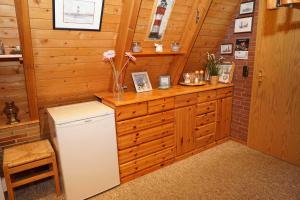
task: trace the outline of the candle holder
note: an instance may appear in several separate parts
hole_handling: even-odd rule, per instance
[[[5,114],[7,118],[7,124],[16,124],[20,122],[20,121],[17,116],[19,109],[15,104],[14,101],[9,101],[11,102],[5,102],[5,107],[3,111],[4,115]]]

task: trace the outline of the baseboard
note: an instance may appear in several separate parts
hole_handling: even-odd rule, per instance
[[[247,146],[247,142],[244,141],[238,138],[237,138],[230,136],[230,140],[234,141]]]

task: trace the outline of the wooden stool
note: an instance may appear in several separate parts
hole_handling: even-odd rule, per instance
[[[14,200],[14,196],[13,189],[20,186],[36,181],[49,177],[54,176],[55,184],[56,194],[59,195],[60,191],[59,179],[55,154],[51,145],[48,140],[41,140],[43,141],[34,142],[20,145],[5,149],[3,155],[3,169],[6,182],[7,186],[8,196],[10,200]],[[13,180],[12,175],[28,170],[37,168],[38,167],[45,166],[49,164],[49,170],[41,172],[37,174],[33,174],[30,178],[24,178],[20,180]]]

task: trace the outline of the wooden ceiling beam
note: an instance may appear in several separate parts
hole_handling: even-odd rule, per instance
[[[197,38],[199,32],[203,24],[209,9],[212,3],[212,0],[196,0],[193,5],[192,10],[185,28],[185,30],[182,36],[181,42],[182,50],[185,53],[182,55],[176,55],[173,61],[170,66],[169,73],[171,76],[173,86],[177,84],[180,79],[182,73],[190,55],[195,42]]]
[[[23,65],[26,84],[28,104],[29,110],[30,119],[33,120],[37,120],[39,119],[38,110],[37,97],[36,80],[34,68],[34,63],[31,33],[30,21],[29,16],[29,12],[28,1],[26,0],[14,0],[15,2],[15,7],[18,27],[20,40],[22,48],[23,60]]]

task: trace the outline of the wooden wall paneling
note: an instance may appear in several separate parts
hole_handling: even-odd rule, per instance
[[[203,67],[207,59],[207,52],[214,53],[218,51],[220,42],[224,39],[226,32],[230,26],[235,15],[236,11],[239,7],[240,3],[240,0],[230,0],[226,1],[218,0],[213,0],[209,10],[201,28],[198,35],[187,62],[184,70],[185,72],[198,70]]]
[[[132,0],[125,0],[123,3],[122,7],[122,11],[120,25],[115,47],[116,53],[116,57],[115,61],[116,67],[120,70],[125,63],[127,58],[124,56],[125,52],[130,52],[131,46],[133,39],[135,31],[139,13],[141,5],[142,0],[130,1]],[[113,78],[111,81],[111,85],[113,85]],[[125,74],[125,71],[121,72]]]
[[[194,43],[195,43],[198,34],[202,26],[205,19],[207,13],[211,5],[212,1],[212,0],[201,1],[197,0],[196,0],[193,5],[191,14],[190,14],[184,30],[184,32],[181,39],[182,51],[186,54],[182,55],[177,55],[174,60],[170,67],[169,72],[171,76],[173,86],[177,84],[181,76],[183,70],[190,54]]]
[[[267,8],[270,9],[276,9],[277,7],[277,0],[267,0]]]
[[[15,0],[16,13],[18,25],[20,40],[22,45],[23,57],[23,63],[24,71],[26,82],[27,94],[28,100],[29,112],[31,120],[36,120],[39,118],[38,115],[37,94],[36,85],[36,81],[34,68],[34,64],[32,48],[31,31],[30,27],[29,14],[29,9],[27,1],[17,0]]]
[[[300,91],[299,87],[300,71],[300,31],[299,27],[300,13],[297,9],[285,8],[280,8],[276,10],[267,10],[267,2],[261,1],[259,9],[259,14],[257,34],[257,45],[255,59],[254,75],[251,104],[248,143],[249,146],[263,152],[295,164],[300,166],[300,126],[299,122],[300,110]]]

